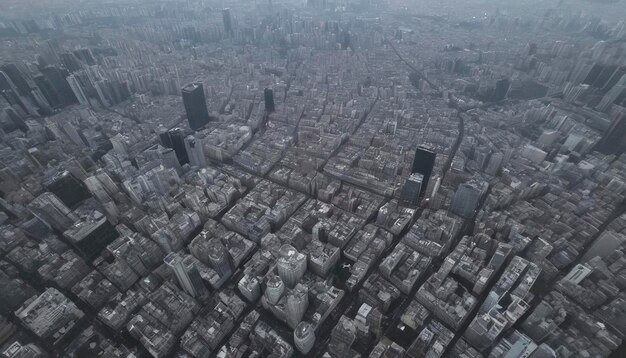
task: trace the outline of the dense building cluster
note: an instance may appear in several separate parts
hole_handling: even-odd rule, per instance
[[[79,357],[231,358],[254,357],[409,357],[518,358],[621,357],[626,355],[626,112],[626,28],[623,2],[524,2],[505,4],[491,0],[406,2],[402,1],[194,1],[26,2],[8,0],[0,8],[0,356],[10,358]]]

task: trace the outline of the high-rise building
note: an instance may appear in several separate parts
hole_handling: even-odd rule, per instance
[[[96,65],[96,61],[90,49],[86,48],[76,50],[72,52],[78,59],[91,66]]]
[[[280,277],[287,287],[294,288],[306,272],[307,264],[307,260],[305,255],[298,252],[292,245],[283,245],[280,249],[279,258],[277,264],[277,269]]]
[[[423,196],[428,186],[429,180],[432,174],[432,171],[435,163],[436,153],[424,147],[419,146],[416,151],[412,166],[412,173],[418,173],[424,176],[423,177],[420,192],[420,196]]]
[[[261,289],[259,281],[257,278],[249,275],[245,275],[238,283],[238,288],[242,295],[250,302],[254,302],[260,297],[261,293]]]
[[[159,141],[162,146],[168,148],[172,148],[172,143],[170,138],[168,129],[161,125],[161,126],[157,127],[156,132],[159,136]]]
[[[13,107],[9,106],[5,108],[5,112],[7,116],[15,126],[18,129],[25,133],[27,133],[28,129],[28,127],[23,119],[19,114]]]
[[[454,213],[462,217],[466,218],[470,218],[473,214],[478,205],[480,198],[482,194],[481,190],[475,184],[467,183],[463,183],[458,187],[453,199],[451,209]]]
[[[205,155],[203,142],[194,136],[189,134],[184,141],[186,152],[188,156],[189,162],[191,166],[202,168],[207,166],[207,160]]]
[[[66,78],[70,75],[64,70],[59,69],[53,66],[48,66],[40,70],[56,92],[60,95],[60,105],[67,106],[78,102],[78,101],[72,89]]]
[[[82,69],[82,65],[81,64],[74,54],[67,52],[69,53],[64,53],[60,54],[60,58],[65,68],[69,70],[70,72],[74,72],[78,71]]]
[[[209,116],[203,86],[201,82],[195,82],[187,85],[182,88],[182,96],[185,109],[190,128],[195,131],[206,125],[209,121]]]
[[[608,88],[606,93],[600,102],[596,107],[597,110],[604,112],[606,112],[610,110],[613,104],[620,104],[624,99],[626,95],[626,67],[617,71],[622,76],[618,79],[616,79],[614,83]]]
[[[382,321],[383,315],[378,309],[373,307],[366,303],[363,303],[358,310],[354,320],[354,323],[357,330],[357,336],[360,333],[365,336],[369,341],[370,335],[374,335],[378,339],[382,333]]]
[[[78,218],[78,216],[67,207],[57,196],[50,192],[44,192],[32,201],[28,206],[33,215],[48,226],[62,232],[71,227]]]
[[[218,239],[214,239],[209,249],[208,258],[211,267],[217,272],[220,277],[227,277],[231,275],[233,271],[233,266],[230,255],[228,250]]]
[[[302,319],[308,307],[308,291],[307,287],[301,284],[297,284],[295,288],[289,292],[287,296],[286,313],[286,320],[288,325],[293,329],[295,329]]]
[[[20,95],[25,96],[29,95],[31,91],[31,88],[20,69],[15,64],[11,63],[7,64],[1,66],[2,71],[9,77]]]
[[[4,71],[0,71],[0,92],[6,90],[16,90],[16,86],[10,78]]]
[[[82,217],[63,233],[64,237],[69,241],[76,251],[80,253],[82,257],[89,261],[95,258],[109,244],[119,237],[119,233],[115,229],[115,228],[102,213],[95,211],[89,215]]]
[[[77,100],[80,104],[84,105],[88,105],[89,103],[86,95],[77,77],[73,75],[71,75],[67,77],[66,78],[69,86]]]
[[[49,104],[53,108],[59,108],[62,102],[61,100],[61,96],[58,92],[50,82],[44,75],[37,75],[33,77],[35,83]]]
[[[423,174],[416,173],[412,173],[407,179],[402,189],[400,197],[400,202],[404,205],[410,206],[414,206],[418,204],[421,191],[423,184],[422,182],[424,178]]]
[[[207,292],[206,286],[205,286],[194,262],[191,256],[182,257],[178,253],[170,252],[164,259],[164,261],[174,272],[182,289],[187,293],[193,297],[199,297],[203,295]]]
[[[174,128],[168,131],[170,140],[172,144],[172,149],[174,149],[177,158],[180,165],[184,164],[189,163],[189,159],[185,144],[185,134],[182,128]]]
[[[15,90],[11,89],[5,89],[0,91],[4,99],[15,109],[19,111],[23,115],[29,114],[33,116],[37,117],[39,116],[37,112],[30,101],[25,97],[20,96]]]
[[[509,88],[510,88],[510,80],[505,78],[506,79],[501,79],[496,82],[494,97],[494,101],[501,101],[505,98]]]
[[[332,331],[328,348],[329,352],[335,357],[349,357],[353,356],[351,352],[351,347],[356,339],[356,329],[353,321],[344,315],[342,315],[339,321]]]
[[[310,352],[314,345],[315,341],[315,336],[314,327],[310,323],[305,321],[301,321],[297,326],[294,332],[294,343],[296,347],[301,353],[306,355]]]
[[[90,197],[90,195],[84,184],[69,173],[68,171],[64,170],[47,179],[44,183],[46,189],[54,194],[66,205],[70,208],[74,208]]]
[[[279,276],[274,275],[270,275],[268,278],[266,283],[265,298],[269,304],[273,305],[277,304],[280,299],[285,291],[285,287],[284,283]]]
[[[166,168],[171,168],[175,170],[180,175],[182,175],[182,167],[180,163],[176,154],[175,150],[170,148],[165,148],[157,145],[156,150],[158,151],[161,161],[162,165]]]
[[[223,24],[224,28],[224,32],[226,36],[232,36],[233,32],[232,24],[232,20],[230,10],[229,8],[226,8],[222,10]]]
[[[615,111],[612,121],[609,127],[605,132],[602,138],[597,144],[595,149],[606,154],[619,154],[626,151],[626,110],[622,107],[620,111]]]
[[[265,110],[268,112],[273,112],[275,111],[275,107],[273,90],[269,88],[265,88],[264,91]]]

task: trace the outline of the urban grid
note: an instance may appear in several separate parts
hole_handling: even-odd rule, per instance
[[[626,357],[626,0],[0,0],[0,357],[7,358],[75,357],[80,358],[259,358],[263,357],[368,358],[563,358]]]

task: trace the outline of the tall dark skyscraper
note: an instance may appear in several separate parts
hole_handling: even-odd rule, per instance
[[[5,112],[14,125],[20,130],[25,133],[27,133],[28,129],[28,127],[24,121],[21,117],[15,110],[14,108],[9,106],[9,107],[5,108]]]
[[[7,90],[12,90],[16,87],[15,86],[12,81],[4,71],[0,71],[0,91]]]
[[[61,97],[59,93],[45,76],[41,75],[36,75],[33,79],[35,83],[39,88],[51,107],[56,108],[60,107],[61,101]]]
[[[11,64],[2,65],[2,69],[11,80],[16,87],[20,95],[24,96],[30,94],[30,90],[31,90],[30,86],[24,77],[22,73],[16,65],[11,63]]]
[[[168,148],[172,148],[172,143],[169,135],[169,131],[164,127],[159,127],[157,130],[159,137],[160,144],[164,147]]]
[[[264,91],[265,109],[268,112],[273,112],[275,111],[275,107],[273,90],[265,87]]]
[[[494,101],[499,101],[503,100],[506,96],[507,93],[510,86],[510,80],[505,78],[506,79],[501,79],[496,82],[496,84],[494,96]]]
[[[169,134],[170,141],[174,150],[176,154],[178,160],[181,165],[189,163],[188,155],[186,151],[184,140],[186,136],[182,128],[173,128],[168,132]]]
[[[436,153],[426,148],[419,146],[416,151],[412,167],[412,173],[418,173],[424,176],[421,185],[420,196],[423,196],[427,188],[432,172],[435,163]]]
[[[53,66],[47,66],[41,70],[47,81],[49,83],[53,86],[54,90],[60,94],[61,105],[66,106],[73,104],[78,102],[75,95],[66,79],[69,74],[65,71]]]
[[[227,36],[231,36],[233,32],[232,25],[232,20],[229,7],[222,10],[223,22],[224,27],[224,31]]]
[[[76,207],[91,196],[87,189],[81,181],[77,179],[67,171],[62,171],[47,179],[44,184],[47,190],[53,193],[67,206],[72,209]]]
[[[109,244],[119,237],[119,233],[115,229],[115,228],[107,219],[105,215],[97,211],[93,211],[90,215],[81,218],[74,225],[64,232],[64,236],[78,252],[87,260],[93,260]]]
[[[74,72],[79,71],[82,67],[79,61],[73,53],[63,53],[59,56],[63,64],[68,71],[73,73]]]
[[[598,142],[595,149],[606,154],[618,154],[626,152],[626,113],[622,112],[614,113],[614,116],[610,125],[603,135],[602,139]]]
[[[198,82],[194,82],[187,85],[182,88],[182,93],[183,101],[187,116],[190,128],[195,131],[201,128],[209,122],[209,116],[202,83]]]
[[[29,112],[21,98],[20,98],[16,92],[10,89],[5,89],[7,90],[2,90],[1,93],[3,97],[13,108],[17,108],[24,114],[28,114]]]

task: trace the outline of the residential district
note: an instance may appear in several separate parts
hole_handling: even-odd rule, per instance
[[[495,1],[307,0],[185,0],[33,1],[4,0],[0,4],[0,355],[7,358],[76,357],[236,358],[245,357],[450,357],[477,358],[626,357],[626,297],[626,6],[623,1]]]

